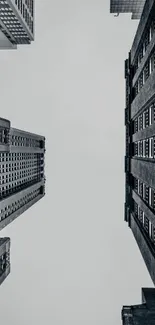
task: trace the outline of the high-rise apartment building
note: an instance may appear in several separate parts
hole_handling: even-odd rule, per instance
[[[155,285],[155,0],[146,0],[144,8],[133,43],[129,56],[125,63],[126,93],[125,125],[126,127],[126,154],[125,161],[126,183],[126,191],[125,218],[134,235],[149,272],[152,279]]]
[[[45,143],[45,137],[33,134],[13,128],[12,129],[9,120],[0,119],[0,230],[6,226],[21,214],[45,195],[45,186],[44,165]]]
[[[143,10],[144,4],[146,0],[110,0],[110,12],[113,13],[119,14],[120,13],[132,13],[132,19],[139,19],[141,16]]]
[[[30,44],[34,39],[34,0],[0,0],[0,49],[16,49],[18,44]]]
[[[9,274],[10,272],[10,238],[0,238],[0,285],[4,281]]]
[[[122,324],[125,325],[154,325],[155,323],[155,289],[153,288],[142,288],[142,304],[130,306],[123,306],[122,313]]]

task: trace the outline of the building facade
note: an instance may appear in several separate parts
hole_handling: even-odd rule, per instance
[[[0,230],[6,226],[45,195],[45,185],[44,166],[45,144],[45,137],[33,134],[13,128],[12,129],[9,120],[0,119]]]
[[[0,238],[0,284],[4,283],[3,282],[9,274],[10,272],[10,238]]]
[[[34,39],[34,0],[0,0],[0,49],[16,49],[18,44],[30,44]]]
[[[125,123],[126,131],[126,153],[125,162],[126,184],[125,221],[126,220],[133,233],[153,282],[155,283],[155,0],[147,0],[145,5],[129,56],[125,63],[126,93]]]
[[[142,304],[131,306],[123,306],[122,313],[122,324],[125,325],[146,325],[146,324],[150,325],[154,325],[155,323],[155,289],[153,288],[142,288]]]
[[[120,13],[132,13],[132,19],[140,19],[141,15],[143,10],[144,4],[146,0],[110,0],[110,12],[113,13],[119,14]]]

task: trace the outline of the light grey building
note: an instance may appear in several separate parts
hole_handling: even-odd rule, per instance
[[[9,274],[10,272],[10,238],[0,238],[0,285],[4,281]]]
[[[12,128],[8,120],[0,119],[0,230],[6,226],[45,195],[45,185],[44,166],[45,144],[45,139],[44,137],[27,132]]]
[[[122,13],[132,13],[132,19],[140,19],[143,9],[144,5],[146,0],[110,0],[110,12],[113,13],[117,14]]]
[[[34,0],[0,0],[0,49],[16,49],[17,45],[26,44],[30,44],[34,39]]]

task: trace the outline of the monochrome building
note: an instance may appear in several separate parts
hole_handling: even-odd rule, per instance
[[[130,306],[123,306],[122,313],[122,324],[125,325],[154,325],[155,323],[155,289],[153,288],[142,288],[142,304]]]
[[[0,284],[4,283],[3,282],[9,274],[10,272],[10,238],[0,238]]]
[[[45,195],[45,185],[44,166],[45,144],[45,137],[22,131],[11,127],[9,120],[0,119],[0,230],[6,226]]]
[[[122,13],[132,13],[132,19],[140,19],[141,15],[143,10],[144,4],[146,0],[110,0],[110,12],[113,13],[117,14]]]
[[[30,44],[34,39],[34,0],[0,0],[0,49],[16,49],[17,45],[24,44]]]
[[[126,96],[125,121],[126,131],[126,155],[125,159],[126,187],[125,218],[134,235],[151,277],[155,285],[155,0],[146,0],[144,8],[128,59],[125,62]]]

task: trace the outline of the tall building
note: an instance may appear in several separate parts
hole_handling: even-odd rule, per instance
[[[142,304],[131,306],[124,306],[122,310],[122,321],[123,325],[154,325],[155,323],[155,289],[151,288],[142,288]]]
[[[45,185],[44,166],[45,144],[45,137],[22,131],[11,127],[9,120],[0,119],[0,230],[6,226],[45,195]]]
[[[132,19],[140,19],[141,15],[143,10],[144,4],[146,0],[110,0],[110,12],[113,13],[119,14],[120,13],[132,13]]]
[[[125,63],[126,93],[125,123],[126,129],[126,155],[125,159],[126,187],[125,218],[134,235],[153,282],[155,283],[155,0],[147,0],[144,6],[144,8],[129,56]]]
[[[9,274],[10,272],[10,238],[0,238],[0,285],[4,281]]]
[[[30,44],[34,39],[34,0],[0,0],[0,49],[16,49],[18,44]]]

